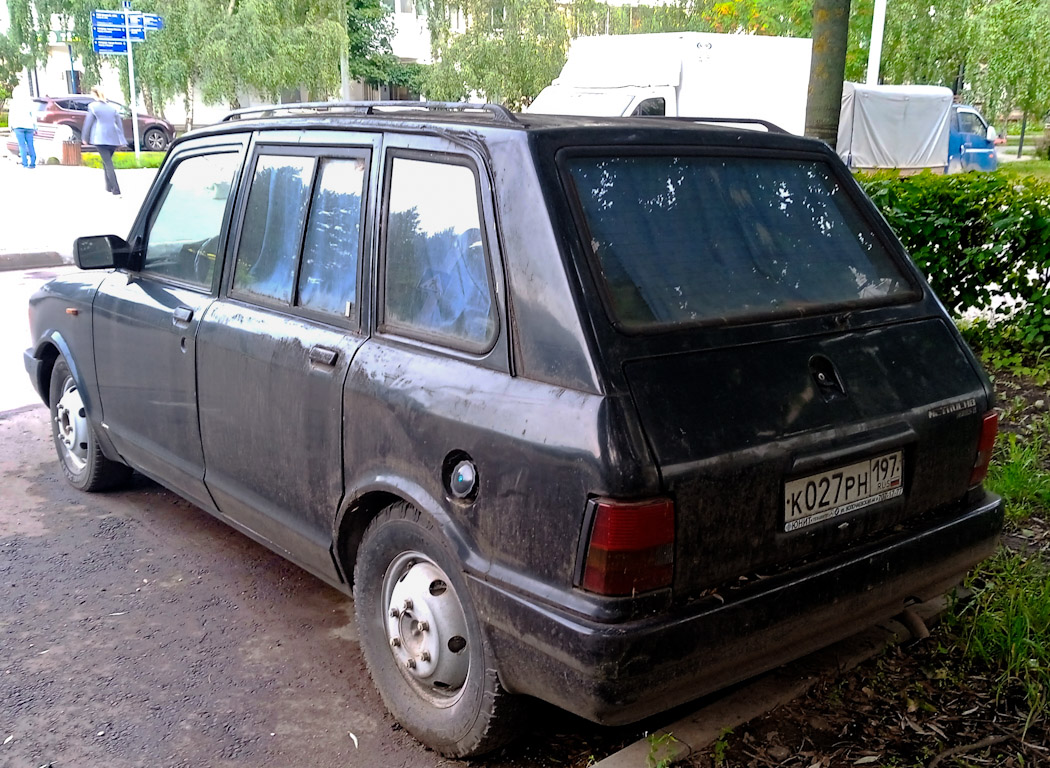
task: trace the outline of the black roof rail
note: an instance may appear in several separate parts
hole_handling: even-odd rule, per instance
[[[297,113],[310,112],[315,113],[365,115],[379,115],[397,117],[411,117],[403,113],[425,111],[459,113],[490,113],[495,123],[520,124],[516,116],[504,106],[486,103],[411,101],[350,101],[348,102],[310,102],[255,106],[232,111],[222,118],[221,122],[229,122],[253,116],[261,118],[280,117],[282,113]]]
[[[756,118],[708,117],[695,117],[672,116],[656,118],[697,123],[724,123],[747,124],[754,124],[764,126],[768,132],[790,135],[790,132],[771,122],[761,119]]]

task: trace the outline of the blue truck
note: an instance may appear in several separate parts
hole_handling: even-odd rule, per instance
[[[997,131],[974,107],[955,103],[953,92],[946,87],[917,85],[868,85],[844,82],[837,146],[838,155],[853,169],[895,168],[906,174],[927,169],[937,172],[993,171],[999,166],[995,146]]]

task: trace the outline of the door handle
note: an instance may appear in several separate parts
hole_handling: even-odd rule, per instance
[[[192,320],[194,313],[190,307],[180,306],[175,309],[173,315],[173,324],[184,323],[188,323]]]
[[[313,346],[309,352],[309,361],[322,365],[330,366],[334,365],[338,357],[338,350],[333,349],[322,346]]]

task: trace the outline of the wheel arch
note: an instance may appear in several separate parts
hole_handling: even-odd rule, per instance
[[[64,359],[74,380],[83,393],[91,395],[83,401],[93,423],[97,426],[102,423],[102,407],[98,397],[97,389],[92,382],[87,381],[71,350],[65,337],[57,329],[45,332],[35,346],[33,356],[42,363],[37,370],[39,392],[45,405],[51,408],[50,384],[55,364],[59,356]],[[109,460],[124,463],[124,460],[113,444],[106,429],[95,429],[95,436],[105,457]]]
[[[417,485],[397,478],[386,477],[376,479],[348,497],[335,521],[333,538],[334,542],[333,553],[340,571],[347,584],[352,590],[354,583],[353,573],[358,553],[365,531],[372,520],[386,508],[399,502],[406,502],[434,519],[465,570],[483,570],[484,566],[476,549],[471,543],[472,539],[458,522],[454,520],[439,500]]]
[[[37,345],[33,356],[42,363],[37,370],[38,381],[34,382],[45,404],[50,408],[50,382],[55,362],[60,355],[65,359],[71,374],[79,387],[83,387],[85,383],[65,340],[59,332],[46,335]]]

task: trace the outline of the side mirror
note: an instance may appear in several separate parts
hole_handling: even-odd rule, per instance
[[[989,125],[987,129],[986,135],[987,141],[994,143],[998,138],[998,134],[994,126]]]
[[[75,262],[78,267],[85,270],[115,268],[123,268],[128,266],[131,249],[124,239],[114,235],[80,237],[74,242],[74,250]]]

